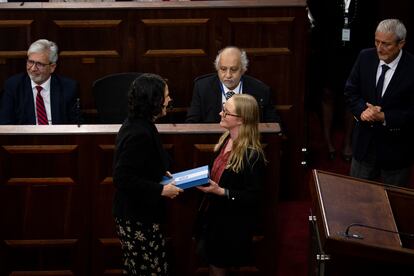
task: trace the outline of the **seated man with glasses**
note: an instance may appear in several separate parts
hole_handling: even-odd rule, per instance
[[[53,42],[45,39],[41,39],[31,44],[27,52],[26,72],[15,75],[6,80],[2,93],[2,98],[0,104],[0,124],[27,125],[66,124],[79,122],[79,107],[77,102],[78,96],[78,85],[76,81],[54,74],[57,65],[58,53],[58,46]]]

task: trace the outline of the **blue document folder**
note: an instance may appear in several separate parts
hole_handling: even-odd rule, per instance
[[[176,182],[176,186],[182,189],[185,189],[200,185],[207,184],[209,181],[209,170],[207,165],[204,166],[172,174],[173,178],[169,178],[165,176],[164,176],[162,181],[161,184],[165,185],[173,181],[174,179]]]

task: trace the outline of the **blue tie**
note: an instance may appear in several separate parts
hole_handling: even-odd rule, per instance
[[[384,82],[385,75],[388,69],[390,69],[390,67],[385,64],[384,64],[380,67],[382,67],[381,75],[380,76],[377,83],[376,90],[377,96],[377,100],[378,104],[380,102],[382,97],[382,93]]]

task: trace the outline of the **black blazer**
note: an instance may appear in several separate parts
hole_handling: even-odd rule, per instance
[[[403,168],[409,166],[412,162],[413,147],[414,105],[414,56],[404,50],[402,56],[391,80],[382,98],[379,103],[376,96],[376,74],[379,61],[375,48],[361,51],[346,83],[345,90],[345,96],[348,107],[357,120],[353,135],[353,155],[356,159],[362,161],[366,158],[368,149],[371,145],[375,147],[377,163],[386,169]],[[369,123],[360,121],[361,114],[366,108],[366,102],[381,106],[385,116],[385,126],[381,123]]]
[[[9,78],[5,83],[0,104],[0,124],[31,125],[36,125],[35,108],[35,104],[33,98],[33,93],[30,78],[27,73],[20,73]],[[76,123],[80,112],[76,103],[78,96],[78,85],[76,81],[52,73],[51,78],[50,89],[52,124],[67,124]]]
[[[125,219],[133,219],[137,221],[150,223],[163,221],[164,216],[164,200],[161,194],[164,185],[159,184],[166,172],[167,168],[167,162],[166,154],[162,146],[158,132],[154,123],[144,119],[127,119],[123,124],[116,138],[116,147],[114,157],[113,180],[116,190],[113,205],[113,216]]]
[[[265,169],[265,164],[263,159],[256,152],[251,159],[245,156],[245,166],[243,170],[237,173],[225,168],[218,184],[229,191],[229,198],[220,196],[209,194],[209,207],[207,212],[206,245],[206,252],[209,263],[214,265],[231,266],[237,266],[244,265],[249,262],[251,252],[251,243],[253,234],[259,221],[259,212],[262,200],[263,192]]]
[[[191,105],[188,111],[186,121],[188,123],[219,123],[221,118],[219,114],[222,108],[222,96],[221,83],[218,77],[217,72],[199,77],[195,80]],[[262,120],[264,122],[280,122],[280,119],[275,110],[271,98],[271,89],[262,82],[252,77],[245,75],[242,78],[243,83],[242,92],[254,96],[258,103],[261,110]]]

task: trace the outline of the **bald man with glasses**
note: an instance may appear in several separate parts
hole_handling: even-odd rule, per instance
[[[26,72],[15,75],[6,80],[2,93],[0,105],[0,124],[17,125],[38,125],[79,123],[79,107],[77,103],[78,95],[78,86],[77,82],[63,76],[59,76],[54,73],[57,65],[58,55],[58,47],[54,42],[44,39],[40,39],[31,44],[27,52],[26,68]]]

